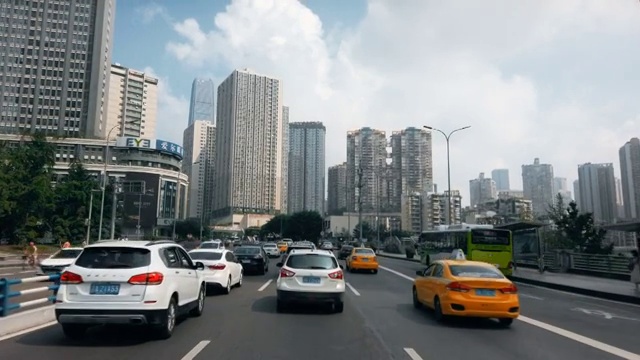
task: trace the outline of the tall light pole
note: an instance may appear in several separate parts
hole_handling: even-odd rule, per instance
[[[452,219],[451,188],[451,181],[450,158],[450,137],[455,133],[469,128],[472,126],[467,126],[453,130],[447,134],[441,130],[430,126],[424,126],[424,129],[436,131],[440,133],[445,137],[446,141],[447,163],[448,192],[447,200],[448,204],[448,225],[452,225]]]
[[[89,208],[87,223],[86,244],[88,245],[90,241],[90,233],[91,227],[92,213],[93,203],[94,193],[100,191],[102,191],[97,189],[93,189],[91,190]]]
[[[98,241],[102,240],[102,230],[104,210],[105,194],[108,177],[107,170],[109,159],[109,141],[112,131],[119,127],[122,124],[117,124],[110,129],[105,140],[105,154],[103,174],[103,178],[101,200],[101,206],[99,223],[98,236]]]
[[[202,196],[203,198],[203,205],[200,214],[200,227],[199,238],[202,242],[203,232],[203,226],[205,215],[205,201],[207,201],[207,197],[206,186],[208,170],[208,160],[204,162],[204,180]],[[202,164],[202,160],[199,160],[195,162],[191,165],[195,165],[198,164],[199,166]]]
[[[359,190],[358,193],[358,210],[359,232],[359,238],[361,245],[362,243],[363,237],[362,230],[363,232],[362,215],[362,192],[363,182],[362,184],[363,170],[361,165],[360,165],[357,171],[358,177],[358,185],[357,185]]]
[[[181,163],[178,168],[178,174],[176,177],[176,186],[175,193],[173,197],[173,201],[174,203],[173,207],[174,213],[173,225],[172,234],[172,240],[176,240],[176,225],[178,218],[179,201],[180,187],[180,178],[182,173],[181,168]]]

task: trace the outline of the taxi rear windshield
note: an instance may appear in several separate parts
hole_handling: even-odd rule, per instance
[[[91,247],[85,249],[78,258],[75,263],[76,266],[95,269],[123,269],[145,267],[150,264],[150,250],[142,248],[116,247]]]
[[[373,250],[369,249],[356,249],[355,252],[356,254],[363,255],[374,255],[374,254]]]
[[[491,278],[500,279],[505,277],[498,270],[490,267],[485,266],[471,265],[450,265],[449,268],[452,275],[456,277],[483,278]]]

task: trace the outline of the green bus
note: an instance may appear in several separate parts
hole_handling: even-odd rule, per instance
[[[459,226],[452,226],[445,230],[424,231],[420,235],[417,246],[422,264],[429,265],[432,261],[450,258],[454,249],[461,249],[469,260],[486,262],[494,265],[499,268],[501,272],[507,276],[513,275],[513,243],[511,230],[495,229],[487,225],[481,226],[465,225],[463,229]]]

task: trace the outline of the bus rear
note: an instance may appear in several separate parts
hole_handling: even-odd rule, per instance
[[[501,272],[507,276],[512,275],[513,267],[512,236],[510,230],[496,229],[473,229],[471,232],[471,237],[468,245],[467,256],[469,260],[486,262],[497,266]]]

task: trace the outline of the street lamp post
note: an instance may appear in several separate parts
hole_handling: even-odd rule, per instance
[[[452,215],[451,192],[451,181],[450,158],[450,137],[455,133],[469,128],[472,126],[467,126],[453,130],[447,134],[441,130],[430,126],[424,126],[424,128],[430,130],[436,131],[440,133],[445,137],[446,141],[447,165],[448,190],[448,194],[447,198],[448,202],[448,225],[452,225]]]
[[[362,184],[363,170],[361,166],[358,169],[358,190],[359,188],[358,197],[358,210],[359,232],[359,240],[362,245],[363,240],[363,236],[362,231],[363,231],[362,216],[362,192],[363,182]]]
[[[94,194],[94,192],[97,192],[102,190],[92,189],[90,195],[90,200],[87,224],[86,243],[89,244],[90,240],[90,233],[91,227],[92,213]]]
[[[180,178],[182,173],[181,169],[181,165],[179,165],[178,170],[178,174],[176,177],[176,187],[174,192],[175,192],[174,196],[172,198],[174,203],[172,207],[173,207],[174,214],[172,234],[172,240],[176,240],[176,225],[178,218],[179,201],[180,201],[179,197],[180,191]]]
[[[114,130],[120,126],[120,124],[117,124],[110,129],[105,140],[105,154],[103,174],[103,178],[101,200],[101,206],[99,223],[98,236],[98,241],[102,240],[102,230],[104,210],[105,194],[108,177],[107,170],[109,158],[109,142],[110,136],[113,130]]]

